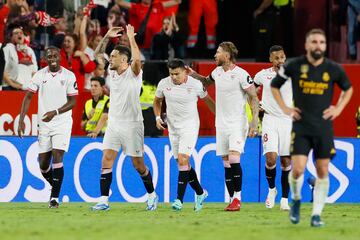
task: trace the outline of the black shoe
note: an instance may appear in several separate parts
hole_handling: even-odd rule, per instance
[[[49,203],[49,208],[58,208],[59,207],[59,203],[54,199],[52,199]]]
[[[318,215],[313,215],[311,218],[311,226],[314,227],[321,227],[325,225],[326,224],[322,221],[321,220],[320,216]]]
[[[300,209],[301,201],[299,200],[293,200],[292,205],[290,211],[289,217],[291,222],[294,224],[298,224],[300,220]]]

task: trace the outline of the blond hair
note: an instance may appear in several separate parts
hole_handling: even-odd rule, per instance
[[[220,43],[219,47],[223,48],[222,49],[230,54],[230,61],[235,62],[236,62],[236,57],[238,53],[238,51],[235,45],[233,44],[235,43],[229,42],[224,42]]]

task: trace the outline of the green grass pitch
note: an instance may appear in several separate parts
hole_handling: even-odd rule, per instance
[[[288,219],[288,212],[281,212],[278,204],[271,210],[265,209],[264,204],[256,203],[244,203],[240,212],[224,212],[225,203],[205,203],[203,210],[197,214],[193,210],[193,204],[186,203],[182,211],[176,212],[171,209],[169,204],[160,204],[157,210],[153,212],[145,212],[145,204],[131,203],[111,203],[111,210],[107,212],[89,212],[90,203],[62,203],[59,209],[48,209],[46,203],[0,203],[0,239],[45,239],[49,240],[56,239],[99,239],[103,240],[114,239],[137,239],[150,240],[167,239],[172,240],[181,239],[198,240],[202,239],[265,240],[297,239],[302,240],[330,240],[334,239],[355,240],[360,240],[360,204],[327,204],[323,216],[326,226],[318,229],[310,227],[311,204],[306,203],[302,205],[301,222],[297,225],[292,225]]]

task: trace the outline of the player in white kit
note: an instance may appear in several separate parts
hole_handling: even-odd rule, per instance
[[[71,136],[72,122],[72,109],[76,102],[76,96],[78,92],[75,75],[70,71],[60,66],[60,50],[54,47],[48,47],[45,52],[45,58],[48,66],[38,71],[33,77],[28,86],[27,92],[24,98],[21,109],[18,131],[18,134],[21,138],[25,128],[24,121],[24,117],[27,112],[33,95],[38,91],[38,130],[39,158],[40,170],[43,176],[49,183],[52,187],[49,208],[58,208],[59,204],[58,200],[64,174],[63,161],[64,152],[68,151]]]
[[[242,170],[240,163],[240,156],[243,152],[245,143],[247,136],[252,137],[257,136],[259,103],[253,81],[249,74],[243,69],[236,65],[236,56],[238,51],[232,42],[222,42],[219,46],[215,55],[215,59],[217,66],[208,77],[204,77],[194,72],[191,75],[203,82],[205,86],[215,83],[216,91],[216,137],[217,155],[222,156],[225,172],[225,181],[231,200],[230,204],[225,209],[225,211],[239,211],[241,206]],[[247,100],[250,104],[253,117],[249,128],[245,108]]]
[[[275,204],[275,198],[277,194],[277,190],[275,186],[276,170],[276,165],[277,157],[280,156],[280,160],[282,172],[281,178],[282,196],[280,203],[280,210],[290,210],[288,203],[289,186],[288,179],[288,175],[291,169],[290,148],[292,123],[292,119],[288,115],[284,114],[274,98],[271,91],[271,80],[275,77],[277,72],[284,63],[286,59],[286,56],[282,47],[274,44],[269,51],[269,59],[272,64],[272,67],[264,69],[257,73],[254,79],[255,84],[262,85],[262,96],[261,107],[264,112],[264,115],[262,125],[262,135],[263,153],[266,157],[265,172],[269,187],[267,198],[265,202],[266,208],[273,208]],[[291,108],[292,102],[292,94],[291,81],[287,81],[280,89],[281,94],[287,106]]]
[[[147,206],[147,210],[155,210],[157,206],[158,197],[154,190],[151,173],[144,163],[144,131],[143,120],[139,98],[142,84],[142,76],[140,52],[135,40],[134,26],[126,25],[126,33],[129,39],[131,50],[127,47],[118,45],[113,49],[110,55],[109,67],[110,85],[110,106],[108,116],[108,124],[103,141],[103,151],[101,175],[100,181],[101,201],[90,209],[95,211],[102,210],[109,210],[108,198],[112,179],[112,167],[121,147],[124,154],[131,157],[133,165],[141,177],[148,194]],[[109,39],[120,36],[124,28],[118,27],[114,27],[109,30],[98,46],[95,52],[96,55],[104,53]]]
[[[188,75],[183,61],[179,59],[173,59],[168,64],[170,76],[163,79],[158,84],[154,101],[154,113],[156,117],[156,123],[159,130],[164,130],[163,121],[160,116],[162,106],[161,106],[164,96],[166,103],[167,123],[172,151],[175,159],[177,160],[179,173],[178,180],[177,197],[172,205],[173,210],[181,210],[183,205],[183,199],[188,182],[196,193],[196,198],[194,210],[197,212],[201,210],[203,206],[203,202],[208,195],[207,191],[203,189],[198,180],[196,172],[191,166],[189,160],[197,141],[200,123],[197,105],[198,98],[202,98],[212,111],[215,112],[215,104],[211,97],[208,95],[201,82]]]

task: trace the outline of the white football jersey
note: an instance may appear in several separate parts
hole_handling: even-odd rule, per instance
[[[65,123],[65,122],[69,122],[69,124],[72,124],[72,111],[70,110],[64,113],[57,115],[49,122],[43,122],[42,118],[45,113],[51,111],[58,109],[64,105],[68,101],[66,96],[71,96],[78,95],[78,92],[76,80],[74,73],[70,71],[65,68],[61,67],[59,71],[54,73],[50,71],[48,67],[46,67],[36,72],[29,84],[28,90],[34,92],[34,93],[38,92],[38,121],[39,127],[45,126],[51,128],[52,128]]]
[[[199,118],[197,106],[198,97],[203,98],[207,96],[207,92],[204,88],[201,82],[197,80],[190,76],[187,77],[187,81],[185,83],[178,85],[174,84],[170,76],[169,77],[162,79],[159,83],[156,91],[156,95],[159,99],[165,97],[167,109],[167,120],[170,128],[174,130],[189,127],[199,128]]]
[[[142,71],[136,76],[132,70],[130,65],[124,72],[119,75],[116,70],[109,70],[110,99],[111,105],[110,103],[108,118],[109,116],[109,124],[113,124],[117,122],[128,122],[143,121],[142,111],[140,103],[140,95],[142,83]]]
[[[237,66],[225,72],[223,67],[219,66],[212,71],[211,76],[212,79],[215,80],[216,94],[216,124],[215,122],[217,128],[228,129],[230,128],[235,129],[241,129],[247,126],[247,118],[245,109],[247,98],[245,90],[253,85],[253,81],[248,73],[243,69]]]
[[[264,69],[259,72],[255,75],[254,82],[259,85],[263,86],[262,92],[262,96],[261,105],[265,112],[272,115],[280,117],[289,118],[289,116],[283,113],[283,112],[277,103],[271,91],[271,83],[272,79],[276,76],[276,73],[271,66],[271,68]],[[286,105],[287,106],[291,107],[292,103],[292,92],[291,81],[287,80],[284,84],[280,89],[280,91]]]

